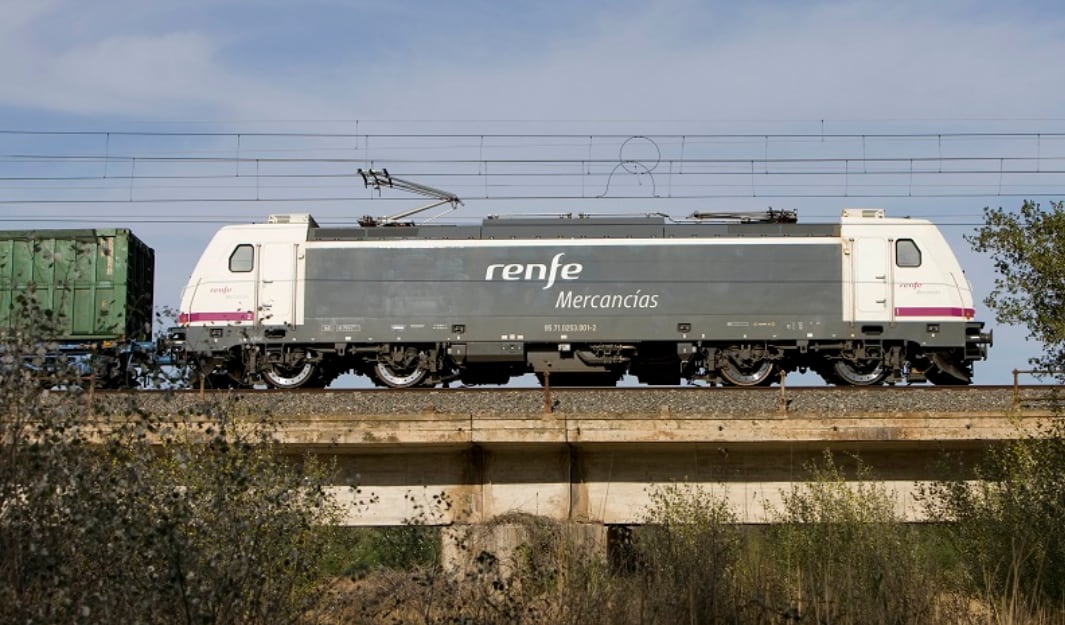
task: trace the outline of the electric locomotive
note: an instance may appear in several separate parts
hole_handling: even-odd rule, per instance
[[[992,337],[974,317],[972,289],[942,233],[928,220],[887,218],[881,209],[846,209],[838,224],[799,224],[793,212],[771,211],[763,215],[699,215],[678,222],[661,215],[639,216],[489,217],[478,225],[421,225],[366,221],[355,227],[320,227],[310,215],[274,215],[265,223],[222,227],[203,252],[181,297],[179,325],[172,333],[188,362],[215,386],[323,387],[345,372],[354,372],[390,388],[449,384],[500,384],[529,372],[550,385],[614,385],[627,373],[646,385],[674,385],[687,381],[746,386],[772,384],[787,372],[813,370],[834,385],[901,383],[970,384],[973,362],[984,358]]]

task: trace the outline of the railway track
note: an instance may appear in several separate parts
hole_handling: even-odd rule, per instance
[[[1065,396],[1065,387],[1044,385],[994,385],[959,387],[937,386],[861,387],[680,387],[564,388],[552,389],[534,388],[360,389],[329,389],[276,391],[188,390],[96,391],[93,400],[104,413],[128,410],[131,404],[149,412],[166,414],[198,409],[204,405],[223,403],[239,411],[283,418],[323,416],[407,415],[412,416],[462,414],[511,416],[520,415],[611,415],[619,418],[651,416],[669,418],[720,416],[853,415],[917,414],[1002,413],[1019,409],[1053,412],[1057,399]]]
[[[515,392],[544,394],[545,388],[538,386],[455,386],[440,388],[394,388],[376,387],[279,389],[267,387],[248,389],[205,389],[189,388],[121,390],[111,389],[101,389],[94,391],[100,395],[158,394],[201,394],[214,396],[227,395],[249,396],[263,393],[275,395],[371,394],[406,394],[467,393],[486,394]],[[1059,390],[1065,394],[1065,385],[1045,384],[1028,384],[1024,385],[972,385],[966,386],[906,385],[850,386],[788,386],[783,388],[783,392],[801,394],[831,391],[845,393],[937,392],[954,393],[1018,390],[1023,392]],[[617,387],[577,386],[556,387],[549,389],[550,393],[618,393],[635,394],[674,393],[749,393],[753,394],[782,393],[782,386],[745,387],[741,386],[713,386],[688,385],[673,387],[645,386],[621,386]]]

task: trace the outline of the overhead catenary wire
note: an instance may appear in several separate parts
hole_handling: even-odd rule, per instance
[[[932,131],[910,132],[708,132],[683,133],[675,132],[599,133],[575,132],[360,132],[261,131],[226,130],[210,131],[185,130],[175,131],[139,130],[72,130],[12,129],[0,129],[0,135],[37,136],[87,136],[104,138],[125,136],[138,137],[233,137],[237,136],[275,138],[340,138],[349,140],[355,138],[568,138],[586,139],[590,137],[624,139],[636,136],[649,136],[665,138],[677,138],[686,137],[690,140],[702,138],[800,138],[817,140],[839,138],[900,138],[904,139],[961,138],[989,138],[1024,137],[1065,138],[1065,130],[1028,131]]]
[[[232,205],[294,203],[325,205],[344,203],[408,201],[401,197],[373,197],[359,188],[357,168],[389,167],[409,180],[429,181],[464,198],[502,202],[579,200],[583,202],[760,199],[872,199],[1057,198],[1065,196],[1065,131],[824,132],[610,133],[566,132],[359,132],[357,123],[354,132],[195,130],[51,130],[0,129],[0,204],[9,207],[199,204]],[[648,167],[639,154],[625,154],[626,143],[654,151],[654,167]],[[673,141],[681,156],[671,157],[662,146]],[[826,142],[839,153],[824,154]],[[749,148],[760,156],[738,154]]]

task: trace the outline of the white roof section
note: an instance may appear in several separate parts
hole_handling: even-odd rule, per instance
[[[272,214],[268,216],[267,224],[306,224],[317,229],[318,225],[313,216],[308,213],[297,213],[295,214]]]

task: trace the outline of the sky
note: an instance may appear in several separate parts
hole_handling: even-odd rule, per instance
[[[942,225],[981,300],[995,277],[989,261],[970,252],[962,237],[978,224],[984,206],[1018,207],[1025,197],[1046,203],[1064,197],[1065,124],[1065,6],[1053,1],[981,2],[766,1],[741,3],[686,0],[587,2],[280,0],[0,0],[0,228],[129,225],[157,254],[156,303],[173,306],[203,245],[223,222],[260,221],[269,213],[310,212],[325,223],[342,223],[364,214],[386,214],[418,204],[407,197],[378,197],[363,188],[352,168],[386,166],[397,175],[452,191],[467,200],[454,219],[518,212],[662,212],[677,216],[702,211],[796,208],[803,220],[832,221],[844,207],[881,207],[892,216],[926,217]],[[1002,385],[1038,351],[1023,329],[1002,326],[981,303],[977,316],[996,330],[990,361],[976,365],[977,382]],[[738,171],[746,159],[775,158],[776,176]],[[721,171],[684,169],[684,159],[726,159]],[[816,158],[848,171],[818,174]]]

